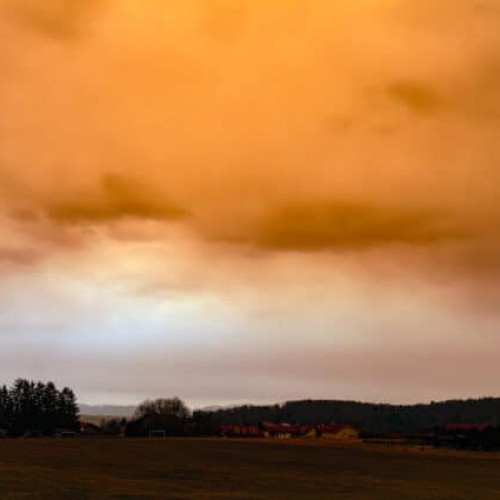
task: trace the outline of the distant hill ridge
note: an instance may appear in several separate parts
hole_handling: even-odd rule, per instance
[[[93,416],[112,417],[125,417],[129,418],[133,415],[136,409],[135,405],[97,405],[79,404],[80,414],[85,415]]]
[[[79,404],[80,414],[85,415],[92,416],[115,417],[132,417],[137,407],[136,405],[99,405]],[[200,409],[199,411],[208,412],[233,408],[235,406],[219,406],[216,405],[212,406],[208,406]]]
[[[257,406],[246,405],[211,411],[200,411],[204,418],[216,423],[235,424],[255,424],[261,421],[283,421],[295,423],[348,423],[353,424],[364,430],[375,432],[412,432],[444,425],[448,423],[482,423],[493,426],[500,426],[500,398],[487,397],[478,399],[452,400],[424,404],[402,405],[367,403],[353,401],[331,400],[313,400],[291,401],[281,404]]]

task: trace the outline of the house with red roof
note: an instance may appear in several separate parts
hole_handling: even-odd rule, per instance
[[[282,423],[262,422],[259,426],[263,431],[265,437],[269,437],[281,439],[289,439],[293,437],[299,437],[303,435],[305,430],[307,426],[294,425],[287,423]]]

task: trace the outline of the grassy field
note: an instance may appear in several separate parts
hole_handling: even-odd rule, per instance
[[[0,500],[21,499],[73,500],[94,499],[295,499],[430,500],[500,500],[500,460],[497,456],[378,449],[363,445],[338,445],[313,442],[274,442],[186,439],[168,440],[96,439],[55,440],[0,440]]]

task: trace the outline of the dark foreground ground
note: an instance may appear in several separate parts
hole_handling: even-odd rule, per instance
[[[0,499],[45,499],[50,500],[119,499],[288,499],[421,500],[500,500],[500,460],[497,456],[376,449],[366,445],[338,445],[321,443],[232,441],[228,440],[165,440],[95,439],[55,440],[0,440]]]

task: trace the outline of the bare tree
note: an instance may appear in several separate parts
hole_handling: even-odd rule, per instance
[[[147,400],[141,403],[137,408],[135,412],[135,418],[139,418],[147,416],[170,417],[175,417],[181,420],[183,420],[190,417],[191,413],[189,409],[182,400],[177,397],[165,399],[160,398],[153,400]]]

